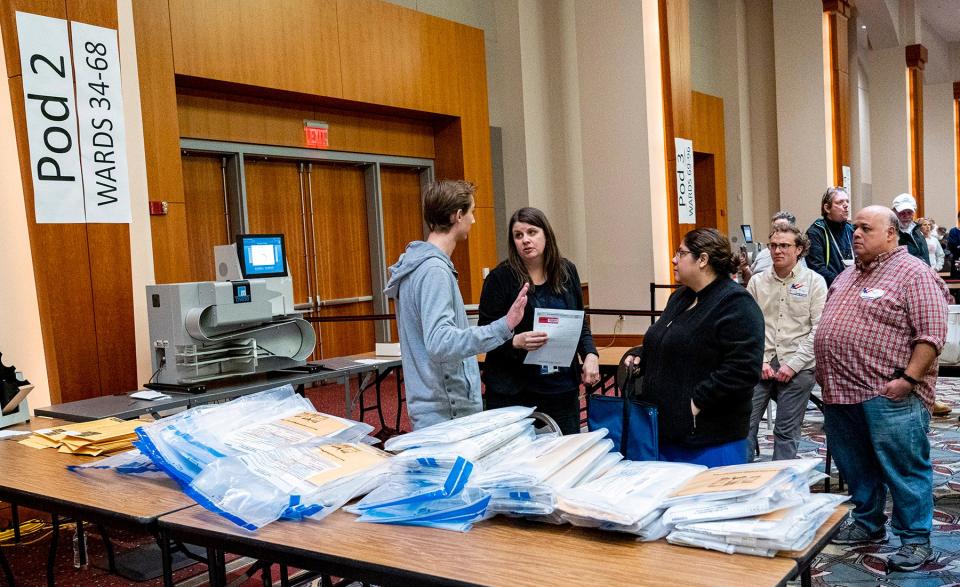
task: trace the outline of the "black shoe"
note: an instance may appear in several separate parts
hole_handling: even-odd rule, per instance
[[[932,558],[933,552],[929,543],[923,543],[919,544],[905,544],[895,553],[889,556],[887,560],[887,567],[891,570],[908,572],[916,570]]]
[[[880,528],[877,532],[872,534],[855,522],[852,518],[848,518],[840,529],[830,541],[832,544],[847,545],[851,545],[871,543],[882,543],[888,540],[886,528]]]

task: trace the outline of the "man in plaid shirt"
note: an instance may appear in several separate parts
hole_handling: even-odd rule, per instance
[[[832,541],[843,545],[887,541],[885,507],[887,488],[893,499],[892,531],[900,537],[902,548],[888,558],[887,565],[894,570],[913,571],[932,557],[929,539],[932,526],[932,471],[927,434],[937,375],[936,359],[947,336],[948,289],[933,269],[898,246],[898,219],[888,207],[869,206],[855,216],[853,246],[857,263],[840,274],[831,286],[815,338],[816,377],[823,389],[825,431],[828,445],[841,473],[849,483],[853,515]]]

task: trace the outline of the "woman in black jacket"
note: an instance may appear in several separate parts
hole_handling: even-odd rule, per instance
[[[675,277],[683,286],[672,295],[662,315],[646,332],[641,356],[626,359],[625,363],[632,365],[639,361],[639,372],[643,375],[642,399],[657,405],[661,460],[693,463],[715,466],[744,463],[753,391],[760,378],[764,345],[764,322],[761,310],[745,289],[729,277],[738,268],[726,237],[713,228],[700,228],[687,233],[673,259]]]
[[[479,305],[479,325],[488,324],[504,316],[524,283],[529,283],[528,300],[523,319],[515,329],[513,338],[486,355],[482,376],[486,389],[486,409],[517,405],[536,407],[556,420],[564,434],[579,433],[579,384],[593,385],[599,381],[599,359],[587,322],[583,324],[577,350],[569,367],[557,368],[523,364],[527,352],[543,347],[547,340],[547,334],[533,329],[534,308],[583,310],[581,286],[575,265],[561,256],[551,226],[541,210],[527,207],[516,211],[510,219],[508,235],[512,243],[507,259],[498,265],[485,279]],[[582,373],[577,354],[583,357]]]

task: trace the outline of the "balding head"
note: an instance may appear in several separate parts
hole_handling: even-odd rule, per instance
[[[869,206],[857,212],[854,218],[854,225],[853,248],[857,257],[864,262],[871,262],[881,253],[892,251],[898,244],[899,236],[897,228],[898,222],[896,214],[889,208],[882,206]]]

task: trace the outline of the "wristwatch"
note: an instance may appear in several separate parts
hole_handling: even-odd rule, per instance
[[[921,381],[914,378],[907,374],[903,368],[896,368],[893,373],[892,379],[896,379],[898,378],[903,379],[911,384],[911,385],[916,386],[921,384]]]

